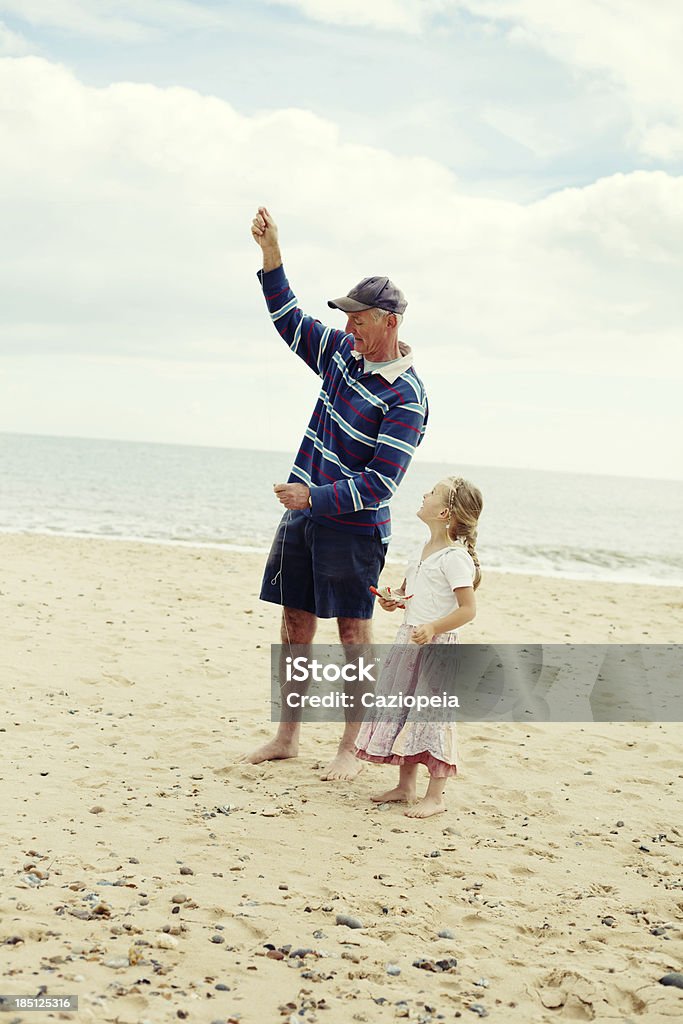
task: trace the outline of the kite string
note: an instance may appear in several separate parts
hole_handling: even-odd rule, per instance
[[[282,620],[289,650],[291,655],[292,644],[288,626],[284,600],[283,567],[287,530],[291,517],[291,510],[287,509],[284,518],[284,528],[281,541],[279,569],[270,582],[273,587],[279,583],[280,597],[280,604],[282,608]],[[268,395],[267,409],[269,444],[273,444],[273,420],[271,416],[273,387],[271,364],[267,361],[266,372]]]

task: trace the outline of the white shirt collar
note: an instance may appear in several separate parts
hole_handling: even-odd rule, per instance
[[[412,349],[404,343],[399,341],[399,348],[401,356],[382,368],[370,371],[373,374],[381,375],[388,383],[393,384],[397,378],[413,365],[413,360]],[[362,354],[352,350],[352,355],[358,360],[363,358]]]

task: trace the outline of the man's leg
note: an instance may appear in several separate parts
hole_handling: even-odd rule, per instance
[[[363,769],[363,762],[356,758],[354,752],[356,739],[362,722],[347,720],[336,756],[323,772],[322,779],[331,781],[336,780],[351,780]],[[340,640],[343,645],[357,648],[360,645],[370,645],[372,641],[372,619],[356,619],[339,617],[338,626]]]
[[[264,761],[290,758],[298,756],[301,721],[291,720],[287,721],[281,720],[274,738],[242,759],[249,763],[256,764]],[[281,645],[310,645],[315,635],[317,624],[316,616],[303,610],[284,607],[281,625]],[[284,673],[281,669],[280,677],[284,679]],[[285,655],[281,652],[281,660]]]

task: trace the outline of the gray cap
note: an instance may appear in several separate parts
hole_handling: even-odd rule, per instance
[[[351,289],[347,295],[333,300],[328,300],[328,307],[337,308],[347,313],[354,313],[373,308],[378,308],[397,314],[402,314],[405,310],[407,303],[402,291],[387,277],[369,277],[364,279]]]

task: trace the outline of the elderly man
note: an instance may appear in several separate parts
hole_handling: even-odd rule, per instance
[[[303,314],[284,274],[275,223],[265,207],[260,207],[252,223],[252,236],[262,249],[263,270],[258,273],[273,323],[287,344],[322,380],[321,391],[287,483],[274,486],[277,497],[288,510],[277,531],[263,577],[261,599],[283,606],[281,642],[306,646],[313,642],[318,618],[337,618],[340,641],[346,646],[370,643],[374,600],[368,588],[377,585],[390,535],[389,503],[423,437],[428,413],[424,387],[412,366],[412,351],[397,338],[406,302],[402,292],[386,277],[365,278],[345,296],[327,303],[347,314],[346,330],[334,330]],[[276,736],[246,758],[252,763],[297,756],[300,722],[280,721]],[[353,753],[359,723],[347,721],[336,757],[323,774],[324,779],[351,779],[361,768]]]

